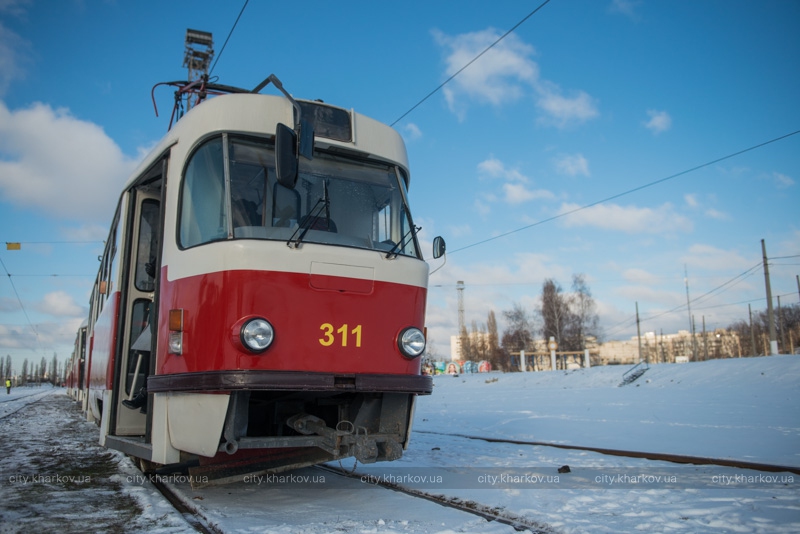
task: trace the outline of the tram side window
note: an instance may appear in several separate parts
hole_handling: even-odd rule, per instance
[[[135,275],[135,286],[141,291],[153,291],[155,284],[155,270],[159,233],[159,202],[155,200],[145,200],[142,204]]]
[[[186,169],[181,193],[180,230],[180,245],[186,248],[213,241],[227,238],[227,221],[225,195],[224,164],[221,138],[216,138],[207,142],[194,153]]]

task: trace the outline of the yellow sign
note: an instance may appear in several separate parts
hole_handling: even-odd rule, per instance
[[[6,242],[7,248],[7,250],[21,250],[21,243],[17,242]]]

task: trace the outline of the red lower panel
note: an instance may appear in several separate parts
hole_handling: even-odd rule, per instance
[[[235,369],[289,370],[346,373],[420,374],[420,359],[407,360],[397,348],[397,336],[404,329],[411,326],[423,329],[426,291],[419,287],[375,281],[369,293],[362,282],[344,279],[337,283],[328,276],[323,285],[318,278],[312,286],[309,274],[243,270],[206,274],[170,282],[162,275],[157,373],[162,374]],[[270,348],[260,355],[253,355],[241,349],[232,326],[243,318],[257,315],[268,320],[275,328],[275,338]],[[183,355],[167,355],[168,315],[169,309],[183,309]]]

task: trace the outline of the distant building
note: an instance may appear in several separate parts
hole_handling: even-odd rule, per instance
[[[697,360],[741,357],[741,345],[737,333],[721,329],[710,332],[697,332],[694,337],[694,351],[691,333],[685,330],[672,334],[658,334],[654,332],[644,333],[641,338],[641,359],[654,363],[671,363],[695,360],[695,351]],[[640,360],[638,337],[634,336],[627,340],[613,340],[598,344],[594,338],[586,338],[586,347],[589,351],[592,365],[633,365]],[[532,345],[526,349],[526,354],[531,370],[549,368],[549,351],[545,340],[538,339],[533,341]],[[461,336],[450,336],[450,361],[461,361]],[[470,340],[477,343],[483,337],[489,337],[487,333],[470,333]],[[572,356],[575,361],[581,360],[579,356]],[[517,357],[519,353],[513,353],[512,358]]]
[[[450,361],[463,361],[462,355],[461,336],[450,336]],[[487,347],[489,342],[489,334],[485,332],[473,332],[468,334],[470,340],[474,345],[483,342]]]

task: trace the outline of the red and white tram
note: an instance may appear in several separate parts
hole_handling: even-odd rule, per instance
[[[195,105],[163,138],[125,185],[115,214],[91,299],[87,332],[87,417],[100,423],[100,443],[159,466],[199,459],[198,474],[225,467],[225,473],[304,465],[353,456],[365,463],[399,458],[408,443],[415,397],[432,393],[431,378],[420,373],[429,267],[422,257],[408,205],[409,172],[405,145],[396,130],[357,113],[322,103],[258,94],[233,90]],[[444,241],[435,238],[434,258],[444,254]]]

